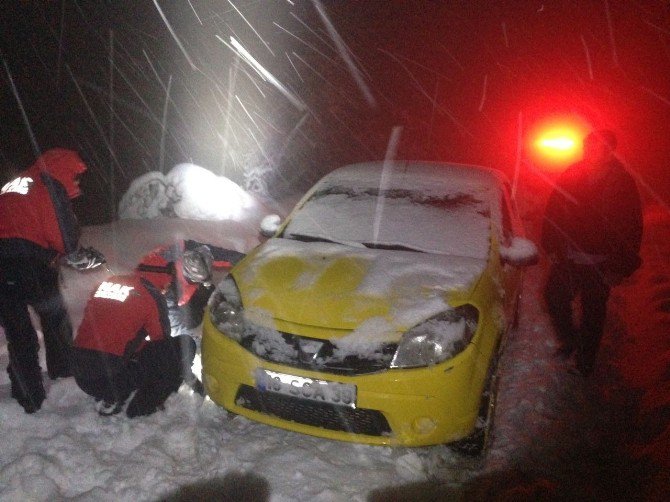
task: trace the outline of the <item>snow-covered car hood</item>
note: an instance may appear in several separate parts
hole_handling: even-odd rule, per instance
[[[250,312],[261,312],[275,319],[310,326],[345,330],[364,329],[365,325],[385,323],[386,331],[401,332],[423,320],[448,308],[449,294],[456,291],[468,291],[485,270],[487,261],[482,259],[403,251],[376,250],[321,242],[306,243],[288,239],[274,238],[262,245],[233,270],[246,310]]]

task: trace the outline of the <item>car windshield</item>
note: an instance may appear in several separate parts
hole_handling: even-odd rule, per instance
[[[364,188],[336,185],[319,190],[295,213],[283,232],[283,237],[303,241],[322,241],[380,249],[400,250],[483,258],[487,257],[489,242],[490,208],[484,200],[475,193],[458,192],[437,194],[408,189],[394,189]]]

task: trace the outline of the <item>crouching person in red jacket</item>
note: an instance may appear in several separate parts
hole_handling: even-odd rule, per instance
[[[125,404],[127,417],[149,415],[161,408],[168,396],[179,389],[185,375],[189,374],[197,346],[193,339],[187,336],[171,337],[167,308],[163,292],[169,285],[172,279],[172,265],[167,265],[163,271],[157,266],[151,271],[137,271],[133,274],[112,276],[98,286],[90,298],[85,309],[83,319],[74,342],[73,355],[73,368],[76,382],[82,390],[96,399],[99,413],[109,415],[122,411]]]

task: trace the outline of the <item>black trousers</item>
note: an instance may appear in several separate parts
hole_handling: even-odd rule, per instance
[[[577,351],[578,364],[588,372],[593,368],[603,331],[607,310],[607,303],[610,292],[610,287],[604,283],[601,272],[596,266],[580,265],[565,262],[553,265],[550,271],[545,289],[545,298],[549,314],[556,329],[559,340],[566,349]],[[581,308],[581,323],[576,324],[573,309],[574,299],[577,299]]]
[[[4,329],[8,344],[9,360],[8,371],[12,387],[12,394],[27,411],[34,411],[40,407],[44,397],[44,392],[38,356],[39,345],[37,335],[30,318],[28,306],[32,306],[39,317],[44,337],[47,368],[50,379],[71,376],[70,361],[70,351],[72,340],[72,329],[63,298],[59,289],[58,270],[47,263],[25,258],[3,258],[0,262],[0,322]]]
[[[99,400],[103,400],[108,403],[124,403],[133,391],[137,391],[125,410],[129,417],[148,415],[152,413],[163,404],[170,394],[177,391],[184,380],[190,373],[190,368],[196,352],[195,340],[187,336],[178,336],[155,342],[147,343],[133,358],[122,357],[98,351],[78,348],[73,348],[73,365],[76,383],[86,393]]]

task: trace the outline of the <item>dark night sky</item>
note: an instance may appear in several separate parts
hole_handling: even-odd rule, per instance
[[[228,1],[201,0],[158,2],[185,50],[180,50],[153,1],[13,1],[1,14],[0,101],[2,105],[0,159],[6,166],[25,167],[39,150],[61,145],[78,149],[92,168],[84,186],[87,194],[76,206],[85,223],[109,220],[112,207],[134,177],[149,170],[167,170],[178,162],[192,161],[244,184],[265,167],[270,195],[279,195],[288,185],[303,191],[321,175],[342,163],[384,157],[394,127],[402,127],[396,157],[481,163],[510,172],[515,164],[519,116],[524,132],[550,113],[577,113],[595,127],[610,127],[619,134],[621,155],[653,190],[644,189],[646,198],[670,201],[670,141],[666,132],[670,109],[670,8],[667,1],[386,1],[322,1],[328,17],[349,49],[376,104],[371,106],[337,50],[311,0],[235,1],[236,11]],[[301,112],[227,48],[216,36],[228,42],[232,35],[308,108]],[[31,126],[27,128],[19,101]]]

